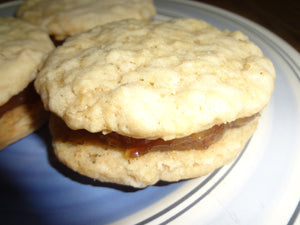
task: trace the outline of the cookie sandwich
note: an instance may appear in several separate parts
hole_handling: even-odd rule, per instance
[[[0,47],[1,51],[0,58],[0,143],[0,150],[14,142],[28,135],[41,126],[45,122],[48,117],[48,113],[44,109],[39,96],[35,91],[33,83],[37,73],[41,67],[50,51],[55,48],[47,33],[37,27],[15,18],[11,17],[2,17],[0,20]]]
[[[141,20],[150,20],[155,15],[156,11],[152,0],[25,0],[21,5],[17,13],[17,17],[34,24],[44,29],[58,41],[64,40],[65,38],[92,28],[97,25],[99,25],[114,21],[131,18]]]
[[[105,182],[111,182],[140,188],[152,185],[159,181],[175,181],[202,176],[232,161],[243,148],[256,129],[260,114],[269,102],[274,86],[275,72],[271,61],[263,55],[262,51],[243,34],[237,31],[220,30],[201,20],[187,18],[167,21],[149,21],[125,20],[106,24],[70,38],[52,53],[35,81],[35,86],[46,108],[52,112],[50,126],[55,154],[60,161],[78,173]]]

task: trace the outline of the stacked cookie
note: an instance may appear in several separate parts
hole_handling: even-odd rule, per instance
[[[15,18],[9,17],[5,18],[0,18],[0,47],[1,51],[0,58],[0,120],[0,149],[1,149],[29,134],[41,126],[47,120],[48,114],[44,109],[39,97],[36,93],[32,84],[39,70],[42,66],[48,54],[54,47],[54,46],[47,33],[35,26]]]
[[[101,181],[133,186],[139,188],[154,184],[160,180],[169,181],[176,181],[204,175],[232,161],[243,148],[256,129],[260,114],[268,103],[274,87],[275,72],[272,63],[263,54],[261,50],[242,33],[220,30],[201,20],[188,18],[165,21],[150,21],[154,11],[151,4],[148,12],[142,12],[143,18],[123,19],[104,23],[86,31],[75,31],[76,35],[68,38],[50,54],[35,81],[35,88],[39,94],[46,109],[51,112],[50,127],[55,154],[60,161],[75,171]],[[35,8],[28,0],[21,9],[19,15],[46,15]],[[50,30],[51,23],[64,14],[62,9],[60,15],[52,17],[41,22],[45,30],[56,37]],[[58,34],[58,39],[74,34],[65,31]],[[120,1],[117,1],[117,9],[121,7]],[[86,1],[94,4],[98,1]],[[123,10],[115,10],[120,14]]]

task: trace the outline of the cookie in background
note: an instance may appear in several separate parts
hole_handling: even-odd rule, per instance
[[[36,25],[47,31],[55,40],[60,41],[68,37],[87,30],[99,25],[114,21],[131,18],[141,20],[150,20],[156,13],[156,11],[152,0],[25,0],[22,4],[17,12],[17,17],[27,21]]]
[[[4,148],[10,144],[28,135],[41,126],[48,118],[48,114],[45,110],[39,96],[36,92],[32,83],[35,79],[38,72],[47,58],[49,52],[54,49],[54,45],[46,32],[33,25],[16,18],[10,17],[0,18],[0,47],[1,51],[0,58],[0,143],[0,149]]]

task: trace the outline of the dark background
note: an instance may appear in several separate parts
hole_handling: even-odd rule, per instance
[[[274,1],[266,0],[229,0],[225,1],[219,0],[202,0],[198,2],[203,2],[212,5],[225,9],[240,15],[249,19],[263,26],[279,36],[291,45],[300,52],[300,1],[296,0],[272,0]]]

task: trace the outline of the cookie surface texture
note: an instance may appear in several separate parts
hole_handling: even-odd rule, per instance
[[[90,31],[69,39],[54,51],[36,80],[35,86],[47,108],[62,118],[71,129],[85,129],[91,132],[102,132],[107,133],[113,131],[125,136],[149,139],[163,138],[165,140],[186,136],[209,128],[216,124],[226,123],[241,118],[249,116],[261,111],[269,101],[274,85],[275,73],[272,63],[264,56],[259,48],[240,32],[221,31],[205,22],[197,19],[176,19],[169,21],[159,21],[145,22],[134,20],[127,20],[108,24],[94,28]]]
[[[150,19],[155,15],[156,11],[152,0],[25,0],[17,12],[17,16],[27,21],[37,25],[46,30],[58,40],[62,40],[69,36],[80,33],[93,27],[99,25],[114,21],[131,18],[135,19],[146,20]]]
[[[37,73],[48,54],[54,47],[54,46],[47,33],[38,28],[37,27],[15,18],[8,17],[6,18],[0,18],[0,47],[1,51],[0,60],[0,106],[4,104],[13,96],[19,93],[31,83],[35,78]]]
[[[84,130],[75,131],[68,128],[61,119],[53,116],[50,120],[50,127],[53,138],[53,145],[56,156],[60,161],[73,170],[83,175],[105,182],[109,182],[131,186],[140,188],[157,183],[160,180],[171,182],[205,175],[220,167],[232,161],[240,152],[255,130],[259,117],[242,127],[229,129],[220,140],[205,150],[160,151],[156,151],[150,152],[140,157],[128,159],[124,156],[124,150],[107,146],[99,141],[97,134],[92,134]]]

